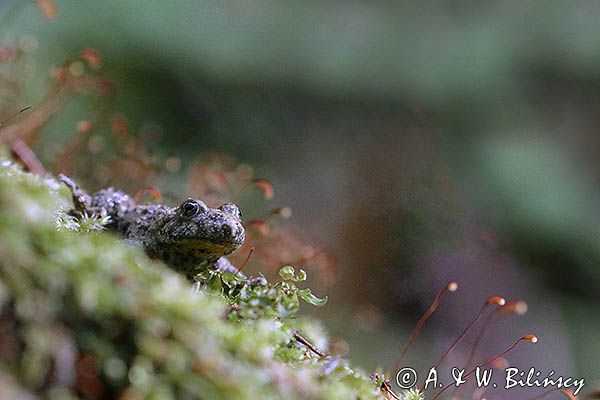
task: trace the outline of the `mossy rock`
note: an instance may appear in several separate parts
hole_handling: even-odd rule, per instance
[[[82,398],[157,399],[364,399],[385,398],[368,376],[341,358],[317,356],[292,336],[296,328],[323,352],[327,352],[327,337],[317,321],[296,316],[287,304],[283,314],[263,310],[277,310],[278,304],[255,308],[256,304],[268,297],[277,304],[279,298],[270,296],[283,284],[258,287],[232,281],[230,277],[218,277],[222,290],[204,289],[195,292],[190,283],[160,263],[149,260],[139,248],[127,244],[107,232],[80,232],[101,227],[102,221],[89,221],[86,229],[59,211],[69,209],[69,192],[53,179],[43,179],[21,171],[7,160],[0,167],[0,398],[23,399],[35,398],[64,399]],[[245,304],[236,304],[245,295]],[[202,279],[217,281],[212,275]],[[259,291],[263,297],[254,299]]]

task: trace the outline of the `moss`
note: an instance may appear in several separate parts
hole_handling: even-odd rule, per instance
[[[320,357],[293,336],[298,331],[321,351],[327,352],[327,337],[319,322],[296,315],[299,298],[317,304],[321,302],[308,291],[295,286],[306,274],[287,269],[281,274],[289,280],[269,285],[262,280],[241,280],[229,275],[209,273],[197,277],[204,287],[196,292],[187,281],[163,265],[148,259],[139,248],[127,245],[108,232],[101,232],[103,218],[91,218],[81,223],[61,212],[69,207],[68,191],[52,179],[45,180],[23,172],[8,162],[3,162],[0,171],[0,385],[9,398],[29,398],[32,394],[51,399],[91,398],[154,399],[258,399],[281,398],[366,399],[383,398],[375,383],[364,373],[337,357]]]

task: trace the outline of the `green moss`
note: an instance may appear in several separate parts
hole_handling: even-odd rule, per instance
[[[321,358],[292,336],[296,329],[321,351],[327,352],[327,337],[319,322],[296,315],[299,297],[317,305],[322,303],[308,291],[294,286],[306,276],[288,269],[283,272],[287,280],[272,285],[260,280],[241,280],[231,275],[207,273],[198,277],[204,288],[195,292],[190,283],[162,264],[149,260],[138,247],[129,246],[108,232],[98,232],[106,221],[91,217],[82,223],[69,218],[62,210],[68,209],[70,200],[66,189],[53,180],[44,180],[21,171],[6,161],[0,167],[0,353],[0,395],[21,398],[36,394],[51,399],[91,398],[156,399],[262,399],[277,398],[370,399],[382,397],[375,382],[340,358]]]

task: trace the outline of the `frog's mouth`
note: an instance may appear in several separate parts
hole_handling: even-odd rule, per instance
[[[243,242],[243,240],[238,243],[228,242],[221,243],[213,241],[200,240],[196,239],[188,239],[181,243],[179,247],[182,253],[186,253],[198,258],[203,258],[220,257],[231,253],[240,247]]]

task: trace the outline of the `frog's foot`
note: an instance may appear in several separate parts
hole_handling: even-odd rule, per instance
[[[80,214],[87,213],[91,210],[92,200],[91,196],[82,190],[69,178],[63,174],[59,174],[60,180],[71,190],[74,206],[74,211]]]
[[[242,272],[237,269],[228,259],[224,257],[220,257],[217,261],[215,265],[215,269],[225,272],[227,272],[242,276],[245,276]]]

